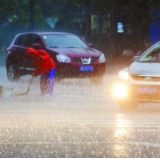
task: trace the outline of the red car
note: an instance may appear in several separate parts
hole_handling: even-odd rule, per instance
[[[42,49],[48,52],[56,64],[56,78],[81,77],[90,77],[92,81],[98,82],[102,81],[106,68],[106,62],[105,55],[101,52],[89,46],[77,36],[73,34],[68,33],[54,32],[41,32],[39,33],[35,32],[33,33],[21,33],[16,36],[11,44],[7,49],[7,57],[6,61],[7,75],[9,80],[15,80],[19,79],[21,75],[32,74],[34,69],[30,59],[27,55],[26,50],[29,47],[33,47],[38,46]]]

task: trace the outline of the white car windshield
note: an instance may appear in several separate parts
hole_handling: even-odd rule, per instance
[[[81,39],[74,35],[43,35],[43,38],[47,46],[47,47],[52,48],[88,48],[87,46]]]
[[[141,57],[140,56],[139,62],[160,62],[160,42],[157,43],[149,48],[149,49],[145,51]]]

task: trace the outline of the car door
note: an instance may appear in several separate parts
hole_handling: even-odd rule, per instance
[[[17,52],[19,53],[19,62],[20,66],[19,64],[20,67],[18,68],[23,69],[30,70],[34,70],[34,68],[33,64],[26,51],[27,51],[27,48],[32,48],[33,46],[33,44],[37,43],[41,45],[42,49],[44,48],[44,45],[42,41],[38,35],[34,34],[26,34],[22,36],[19,43],[19,47]]]
[[[43,48],[44,50],[44,45],[41,39],[38,35],[35,34],[31,34],[30,37],[30,47],[33,47],[33,44],[40,44],[42,50]],[[33,69],[34,68],[33,64],[29,58],[28,67]]]
[[[30,42],[32,47],[33,47],[33,44],[39,44],[41,46],[41,50],[42,49],[46,48],[44,46],[44,44],[39,36],[35,34],[32,34],[30,38]]]
[[[19,65],[19,69],[28,69],[29,65],[30,67],[30,63],[31,63],[29,58],[26,52],[27,48],[30,47],[31,47],[30,38],[30,34],[26,34],[22,35],[22,36],[18,43],[19,46],[17,50],[18,54],[18,58],[19,56],[18,61]]]
[[[21,43],[21,47],[19,52],[20,52],[23,58],[22,57],[23,61],[21,63],[21,68],[24,69],[30,70],[34,70],[34,67],[32,62],[26,51],[27,51],[27,48],[31,48],[34,46],[32,45],[37,43],[41,45],[42,49],[44,48],[43,42],[42,41],[38,35],[34,34],[27,34],[23,36]]]
[[[8,47],[7,50],[8,54],[11,58],[11,61],[13,61],[17,67],[21,66],[21,62],[22,56],[20,52],[21,51],[20,47],[21,49],[20,42],[21,44],[22,35],[18,35],[20,36],[17,36],[15,41],[13,45],[10,46],[12,47]]]

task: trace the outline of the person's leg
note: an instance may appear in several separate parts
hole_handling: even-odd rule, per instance
[[[54,87],[55,76],[55,72],[56,72],[55,68],[53,69],[50,71],[49,70],[48,77],[48,83],[49,81],[48,86],[47,93],[45,94],[52,96]]]
[[[48,75],[43,73],[42,72],[40,79],[40,86],[41,94],[44,95],[46,94],[48,86]]]

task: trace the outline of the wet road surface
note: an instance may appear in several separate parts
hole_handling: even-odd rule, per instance
[[[120,110],[111,94],[111,87],[116,75],[112,73],[106,73],[102,84],[92,84],[89,79],[67,79],[55,84],[54,96],[51,98],[45,98],[39,95],[39,77],[36,77],[30,91],[29,95],[18,97],[13,95],[17,93],[25,92],[32,76],[24,76],[17,82],[9,82],[6,77],[6,72],[4,67],[1,67],[0,79],[0,83],[3,87],[3,96],[0,100],[0,157],[73,157],[71,158],[80,157],[105,157],[109,158],[126,157],[132,158],[133,157],[160,157],[160,140],[159,136],[160,132],[160,105],[156,104],[140,104],[136,111],[124,112]]]

